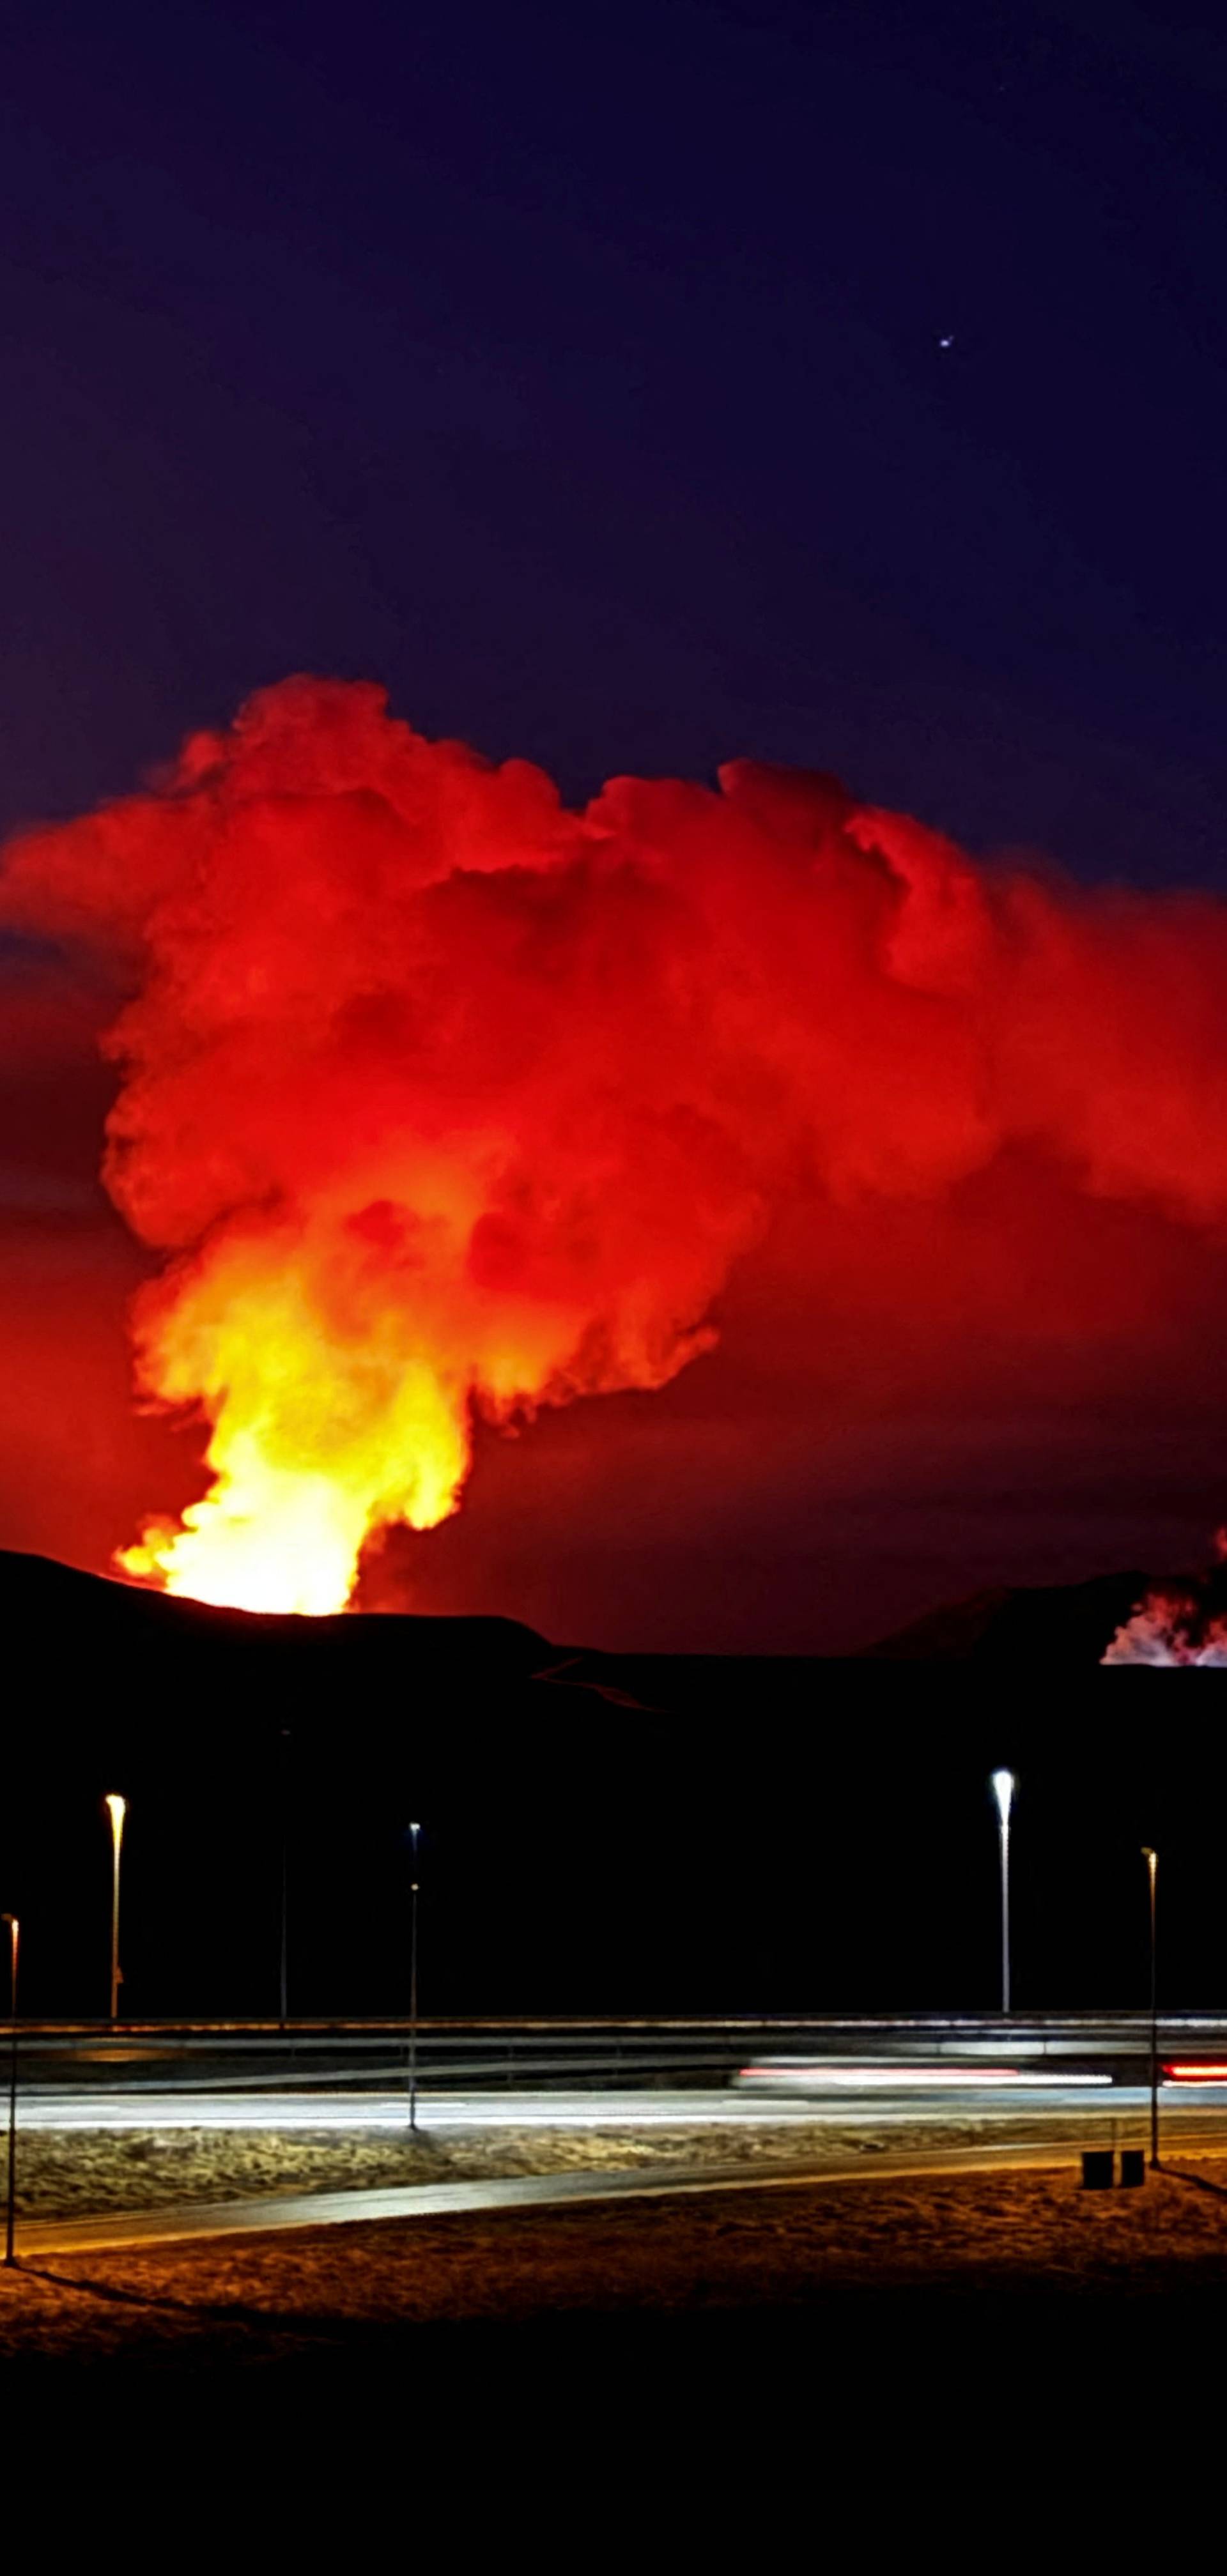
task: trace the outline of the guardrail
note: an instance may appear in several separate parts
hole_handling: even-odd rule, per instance
[[[1045,2047],[1073,2041],[1149,2036],[1152,2021],[1144,2011],[1031,2014],[791,2015],[665,2016],[418,2016],[415,2025],[420,2039],[472,2036],[548,2035],[560,2039],[619,2035],[701,2038],[770,2035],[785,2041],[844,2048],[853,2041],[867,2045],[911,2043],[922,2048],[976,2044]],[[204,2046],[219,2039],[255,2045],[288,2038],[301,2045],[408,2038],[409,2016],[273,2019],[18,2019],[19,2036],[51,2041],[152,2039]],[[1163,2039],[1227,2042],[1227,2012],[1163,2011],[1156,2025]],[[12,2023],[0,2016],[0,2033],[8,2034]]]
[[[731,2072],[752,2057],[858,2060],[865,2064],[1010,2062],[1134,2075],[1150,2061],[1151,2023],[1144,2013],[1030,2016],[766,2016],[564,2019],[554,2017],[418,2019],[415,2035],[419,2073],[436,2086],[459,2083],[693,2080]],[[231,2067],[231,2083],[357,2083],[402,2068],[412,2035],[408,2019],[369,2020],[119,2022],[17,2022],[24,2082],[90,2086],[121,2078],[126,2085],[207,2084]],[[1156,2029],[1160,2056],[1194,2058],[1201,2054],[1227,2057],[1227,2014],[1163,2014]],[[12,2024],[0,2022],[0,2044],[11,2038]]]

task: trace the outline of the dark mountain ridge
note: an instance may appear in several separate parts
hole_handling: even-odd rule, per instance
[[[862,1651],[867,1658],[896,1662],[977,1663],[991,1666],[1016,1664],[1097,1666],[1118,1629],[1127,1622],[1147,1592],[1151,1579],[1139,1568],[1065,1585],[988,1589],[927,1614]],[[1188,1584],[1193,1578],[1171,1578]]]
[[[1216,2000],[1227,1985],[1227,1932],[1219,1903],[1218,1818],[1227,1772],[1212,1683],[1102,1667],[1098,1657],[1145,1587],[1133,1572],[1048,1592],[979,1596],[854,1659],[613,1654],[551,1642],[514,1620],[381,1615],[269,1620],[168,1598],[36,1558],[0,1554],[0,1631],[8,1648],[0,1808],[0,1904],[22,1914],[31,2010],[98,2012],[105,1987],[110,1858],[102,1792],[131,1800],[124,1855],[125,1999],[131,2012],[267,2012],[276,2006],[283,1854],[288,1871],[294,2013],[404,2009],[406,1819],[422,1819],[428,2011],[844,2010],[992,2001],[997,1836],[986,1776],[1001,1761],[1017,1769],[1019,1995],[1032,2004],[1133,1997],[1143,1979],[1139,1845],[1162,1845],[1169,1968],[1185,2000]]]
[[[721,1672],[753,1673],[766,1689],[790,1698],[802,1675],[849,1674],[865,1664],[911,1663],[1096,1669],[1114,1634],[1141,1601],[1152,1579],[1139,1568],[1062,1586],[992,1589],[944,1606],[848,1657],[727,1656],[698,1653],[642,1653],[557,1644],[516,1620],[497,1615],[344,1614],[326,1619],[257,1615],[176,1598],[37,1556],[0,1551],[0,1620],[7,1635],[54,1671],[99,1648],[127,1647],[134,1659],[127,1679],[138,1695],[175,1660],[184,1686],[204,1667],[265,1668],[275,1662],[300,1675],[305,1666],[322,1687],[366,1671],[452,1666],[467,1673],[480,1668],[569,1690],[587,1687],[613,1700],[645,1700],[659,1711],[684,1706]],[[1200,1578],[1177,1576],[1156,1579],[1166,1588],[1193,1587]]]

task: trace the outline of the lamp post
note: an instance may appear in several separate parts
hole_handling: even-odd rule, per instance
[[[128,1801],[121,1795],[109,1792],[103,1800],[109,1814],[112,1838],[112,1893],[110,1971],[110,2020],[114,2023],[118,2017],[118,1996],[122,1975],[119,1963],[120,1877],[122,1839]]]
[[[285,2030],[288,2020],[288,1875],[289,1853],[289,1778],[291,1731],[287,1725],[280,1729],[281,1747],[280,1786],[281,1828],[280,1851],[280,1936],[279,2015],[280,2027]]]
[[[15,1915],[6,1914],[0,1919],[8,1927],[10,1936],[10,2032],[6,2222],[5,2265],[12,2267],[15,2262],[16,2133],[16,2107],[18,2052],[17,2021],[18,1997],[19,1921]]]
[[[1016,1784],[1014,1775],[1007,1769],[998,1769],[991,1776],[991,1785],[998,1810],[999,1828],[1001,1916],[1001,2009],[1004,2016],[1009,2014],[1011,1997],[1009,1860],[1011,1807]]]
[[[419,1823],[411,1823],[408,1828],[411,1852],[410,1921],[410,2019],[409,2042],[409,2121],[411,2133],[417,2130],[417,2029],[418,2007],[417,1983],[418,1929],[418,1851],[420,1828]]]
[[[1150,1991],[1150,2123],[1151,2127],[1150,2166],[1153,2171],[1159,2167],[1158,2047],[1157,1986],[1157,1851],[1151,1847],[1143,1847],[1143,1857],[1147,1864],[1149,1901]]]

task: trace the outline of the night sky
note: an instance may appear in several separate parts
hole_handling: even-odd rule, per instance
[[[54,6],[8,15],[0,93],[2,828],[79,811],[135,785],[195,727],[224,723],[247,693],[297,671],[380,680],[415,727],[542,763],[574,799],[622,771],[697,777],[739,754],[837,772],[861,798],[919,815],[979,855],[1036,853],[1082,880],[1227,891],[1222,842],[1227,37],[1210,7],[635,5],[563,9]],[[467,1511],[427,1540],[391,1543],[379,1581],[420,1608],[503,1610],[605,1644],[838,1648],[971,1587],[1196,1558],[1223,1512],[1222,1227],[1192,1229],[1158,1208],[1074,1207],[1060,1180],[993,1171],[954,1207],[864,1207],[827,1240],[790,1241],[787,1211],[726,1291],[722,1347],[659,1395],[623,1394],[549,1416],[515,1443],[484,1435]],[[94,1061],[98,1000],[11,942],[0,992],[8,1106],[0,1149],[0,1540],[101,1566],[144,1511],[195,1491],[189,1441],[131,1412],[123,1308],[143,1266],[95,1181],[110,1076]]]

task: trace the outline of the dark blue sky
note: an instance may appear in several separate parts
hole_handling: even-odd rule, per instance
[[[413,722],[544,761],[577,793],[620,768],[701,772],[737,752],[827,766],[983,846],[1038,845],[1083,873],[1223,884],[1223,667],[1227,40],[1218,9],[837,0],[837,5],[471,6],[49,4],[7,12],[0,92],[3,614],[1,820],[71,809],[128,784],[190,726],[223,718],[248,689],[298,667],[380,676]]]
[[[1041,850],[1083,876],[1227,888],[1222,711],[1227,550],[1227,25],[1220,7],[976,0],[625,0],[625,5],[262,5],[262,0],[16,0],[0,40],[0,828],[121,792],[254,689],[297,669],[379,678],[418,727],[545,763],[574,797],[626,769],[704,774],[738,754],[837,770],[862,797],[909,809],[981,850]],[[381,1569],[419,1609],[506,1611],[590,1643],[816,1648],[855,1644],[980,1583],[1062,1580],[1115,1565],[1196,1563],[1221,1518],[1227,1236],[1154,1207],[1117,1208],[1007,1157],[980,1185],[931,1205],[848,1209],[808,1251],[781,1225],[729,1284],[720,1349],[661,1392],[549,1412],[515,1445],[483,1435],[466,1510],[428,1540],[393,1541]],[[41,984],[19,957],[0,982],[6,1108],[0,1138],[0,1541],[102,1566],[148,1515],[202,1490],[201,1439],[133,1411],[125,1309],[148,1263],[102,1198],[96,1168],[111,1077],[95,1061],[100,1003]]]

